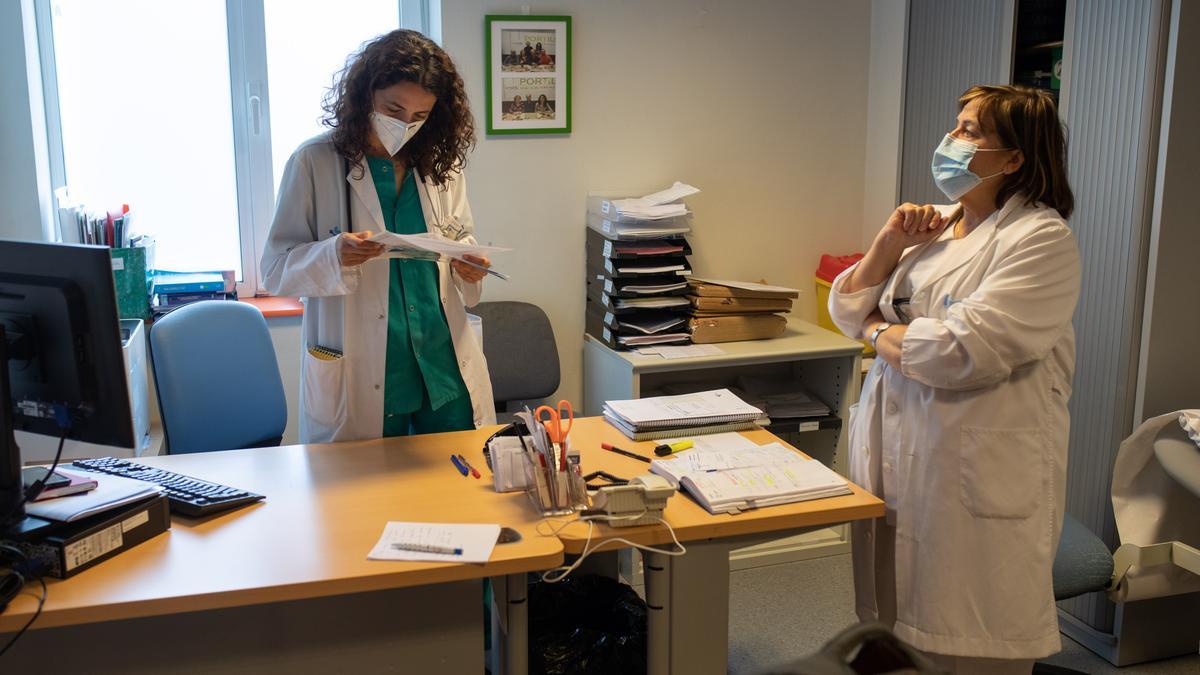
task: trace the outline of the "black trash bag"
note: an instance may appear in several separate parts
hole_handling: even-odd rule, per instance
[[[607,577],[596,575],[580,575],[555,584],[537,583],[529,589],[529,675],[639,675],[646,673],[647,606],[630,586]]]

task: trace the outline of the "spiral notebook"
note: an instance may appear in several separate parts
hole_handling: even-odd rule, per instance
[[[635,432],[664,428],[674,428],[679,429],[742,422],[752,422],[764,416],[763,411],[743,401],[727,389],[722,389],[672,396],[665,396],[605,402],[605,414]]]

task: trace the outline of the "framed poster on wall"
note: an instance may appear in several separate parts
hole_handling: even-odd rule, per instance
[[[563,134],[571,132],[571,16],[486,15],[485,20],[485,50],[487,67],[486,88],[488,134]]]

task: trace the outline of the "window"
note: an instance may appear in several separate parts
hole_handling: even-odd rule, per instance
[[[37,9],[54,187],[68,185],[74,198],[96,209],[131,204],[135,229],[156,238],[156,268],[183,271],[237,269],[240,294],[253,295],[259,290],[257,265],[274,210],[275,193],[287,158],[300,142],[321,132],[321,99],[350,54],[377,35],[404,25],[437,36],[436,0],[208,0],[164,3],[159,0],[38,0]]]

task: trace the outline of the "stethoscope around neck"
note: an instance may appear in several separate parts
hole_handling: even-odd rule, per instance
[[[452,226],[443,218],[440,208],[429,194],[428,187],[420,176],[413,176],[418,184],[418,190],[424,189],[427,200],[433,213],[435,228],[444,236],[457,241],[462,228],[454,227],[454,236],[448,236]],[[351,203],[352,195],[348,185],[344,190],[345,197],[344,215],[345,223],[345,232],[354,232],[353,225]],[[349,160],[344,159],[345,174],[349,176],[350,170]],[[344,230],[337,228],[330,230],[330,234],[335,236]],[[370,171],[365,166],[363,171]]]

